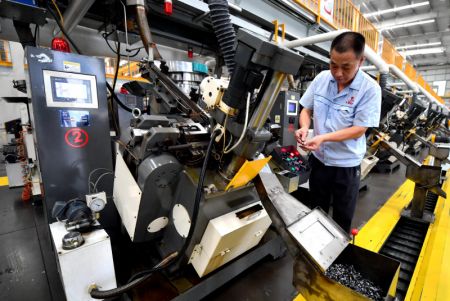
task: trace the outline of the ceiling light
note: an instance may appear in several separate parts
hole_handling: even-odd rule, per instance
[[[435,22],[435,19],[431,19],[427,20],[419,21],[415,22],[407,23],[392,25],[387,26],[378,28],[380,31],[385,30],[389,30],[398,28],[409,27],[424,24],[431,23]]]
[[[416,3],[404,6],[401,6],[390,9],[383,10],[371,13],[364,14],[365,18],[383,14],[388,13],[399,11],[411,8],[419,7],[422,6],[429,5],[429,1],[424,2]]]
[[[434,46],[441,45],[441,42],[435,42],[431,43],[421,44],[412,45],[408,45],[396,47],[397,50],[400,49],[417,48],[427,46]]]
[[[408,50],[401,52],[400,53],[405,56],[410,56],[423,54],[427,54],[442,53],[445,51],[443,47],[436,47],[434,48],[428,48],[422,49]]]

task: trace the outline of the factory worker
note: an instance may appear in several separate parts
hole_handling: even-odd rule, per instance
[[[299,102],[304,107],[300,114],[300,129],[295,132],[297,140],[303,149],[311,151],[310,161],[312,169],[309,181],[313,207],[319,206],[327,213],[332,203],[333,211],[333,219],[346,231],[350,231],[351,224],[354,213],[359,190],[360,176],[360,165],[366,151],[366,143],[365,132],[370,127],[378,127],[379,123],[381,106],[381,90],[379,84],[358,68],[364,63],[365,38],[361,34],[354,32],[345,32],[336,37],[332,42],[330,53],[330,70],[321,72],[314,80]],[[307,135],[312,118],[314,137],[308,140]]]

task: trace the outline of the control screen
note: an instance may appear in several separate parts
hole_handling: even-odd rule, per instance
[[[291,113],[296,113],[297,109],[297,107],[295,103],[289,103],[289,107],[288,112]]]
[[[293,116],[291,115],[297,115],[298,113],[298,105],[297,101],[288,101],[287,104],[287,115]]]
[[[88,103],[92,103],[91,89],[89,80],[75,79],[70,79],[58,77],[51,77],[53,99],[58,102],[69,102]]]
[[[44,70],[44,81],[47,106],[52,107],[83,108],[98,108],[96,81],[95,76],[82,74],[64,72]]]

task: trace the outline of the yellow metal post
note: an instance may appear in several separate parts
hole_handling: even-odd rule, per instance
[[[274,24],[274,39],[275,43],[278,43],[278,35],[279,25],[278,20],[274,20],[273,19],[272,24]]]
[[[320,24],[321,18],[321,6],[322,0],[319,0],[318,3],[318,8],[316,21],[319,25]]]

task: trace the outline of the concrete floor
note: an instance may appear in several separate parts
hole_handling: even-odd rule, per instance
[[[47,229],[43,217],[42,206],[34,206],[30,203],[25,203],[20,200],[21,189],[9,189],[5,187],[0,187],[0,300],[22,301],[31,300],[53,300],[58,301],[65,300],[52,252]],[[284,257],[277,260],[266,259],[253,267],[208,297],[207,300],[213,301],[232,300],[236,301],[267,300],[292,300],[296,293],[291,283],[293,260],[288,254]],[[368,190],[360,193],[353,224],[354,227],[360,228],[395,191],[405,179],[405,171],[403,167],[391,175],[383,174],[371,174],[368,180]],[[4,172],[4,167],[0,163],[0,173]]]

